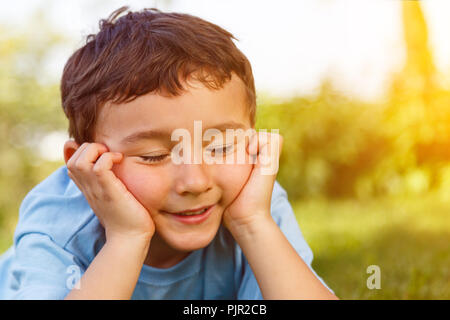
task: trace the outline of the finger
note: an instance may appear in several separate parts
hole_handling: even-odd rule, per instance
[[[268,175],[272,175],[277,173],[279,164],[279,157],[281,152],[282,138],[280,134],[274,133],[270,133],[262,132],[259,137],[258,152],[258,160],[256,165],[256,169],[261,171],[261,174]]]
[[[247,152],[249,156],[249,163],[251,164],[255,164],[257,160],[258,142],[258,131],[257,133],[255,129],[252,134],[249,138],[249,142],[247,146]]]
[[[279,157],[282,147],[283,139],[282,135],[281,135],[277,133],[271,133],[269,139],[270,137],[269,145],[271,154],[275,154],[278,158]]]
[[[99,158],[93,167],[92,171],[95,175],[100,186],[103,191],[111,192],[114,188],[116,193],[117,191],[122,192],[126,191],[122,184],[115,175],[113,171],[111,170],[114,164],[121,162],[123,158],[123,154],[116,152],[104,152]]]
[[[257,137],[257,141],[254,141],[255,145],[257,142],[257,159],[248,181],[247,184],[257,185],[261,188],[260,190],[266,189],[268,193],[272,192],[279,165],[279,145],[282,137],[276,133],[268,133],[263,131],[258,133]]]
[[[257,153],[260,155],[264,155],[266,156],[273,153],[279,153],[281,150],[282,146],[283,138],[280,134],[276,133],[273,133],[261,132],[258,139],[258,149]]]
[[[90,172],[100,155],[108,151],[108,149],[105,145],[98,143],[90,143],[83,151],[82,153],[77,160],[75,164],[75,166],[78,170],[86,172]]]
[[[78,148],[70,158],[67,163],[67,167],[70,169],[74,169],[75,166],[74,166],[79,157],[89,144],[90,143],[85,142],[80,146]]]
[[[74,176],[70,170],[68,170],[68,174],[69,178],[73,181],[80,191],[81,189],[82,191],[82,187],[81,185],[77,180],[75,176]]]
[[[119,162],[123,159],[123,155],[122,153],[114,152],[104,152],[98,159],[93,168],[93,172],[97,175],[101,175],[102,173],[106,171],[110,171],[115,163],[121,163]]]
[[[250,155],[257,155],[258,149],[258,132],[255,131],[250,138],[250,141],[248,147],[248,151]]]

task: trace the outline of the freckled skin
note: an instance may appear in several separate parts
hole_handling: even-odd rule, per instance
[[[190,132],[192,139],[192,151],[194,147],[194,120],[201,120],[204,133],[206,127],[225,122],[232,121],[243,124],[247,128],[251,128],[246,106],[244,86],[243,82],[233,74],[232,79],[219,90],[211,90],[196,82],[190,82],[189,90],[178,97],[166,97],[153,93],[142,96],[131,102],[123,104],[106,104],[100,112],[97,124],[95,141],[105,144],[110,151],[124,153],[124,159],[113,167],[113,171],[135,197],[149,212],[155,224],[156,232],[151,241],[150,249],[145,264],[158,267],[169,267],[179,262],[192,251],[205,247],[212,241],[220,226],[224,209],[235,199],[246,182],[252,170],[252,165],[247,161],[243,164],[198,164],[176,164],[171,161],[170,156],[163,160],[153,163],[146,162],[138,156],[169,154],[171,149],[179,141],[161,140],[146,140],[132,146],[127,147],[120,143],[124,137],[134,132],[146,129],[155,129],[172,131],[178,128],[185,128]],[[201,224],[187,225],[174,220],[172,216],[161,211],[179,211],[216,203],[215,207],[208,219]],[[203,142],[204,148],[211,142]]]

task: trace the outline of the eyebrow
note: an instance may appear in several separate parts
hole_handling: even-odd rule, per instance
[[[166,139],[171,137],[171,132],[162,130],[144,130],[146,131],[141,131],[133,133],[122,139],[121,144],[130,144],[135,143],[142,140],[148,140],[166,138]],[[220,131],[224,131],[227,129],[246,129],[246,126],[240,123],[232,121],[222,123],[211,126],[203,129],[207,130],[212,128],[217,129]]]

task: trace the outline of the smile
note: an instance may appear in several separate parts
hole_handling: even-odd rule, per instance
[[[205,206],[191,209],[175,212],[164,211],[171,214],[181,215],[185,216],[186,215],[197,215],[202,214],[207,210],[213,206],[214,205],[208,205],[210,206]]]
[[[179,213],[176,214],[185,216],[196,215],[203,214],[208,208],[203,209],[198,211],[189,212]]]
[[[209,206],[204,207],[197,209],[191,210],[187,210],[179,212],[174,213],[170,212],[164,212],[166,213],[172,218],[179,222],[186,224],[197,224],[201,223],[206,220],[208,218],[215,207],[215,205],[211,205]]]

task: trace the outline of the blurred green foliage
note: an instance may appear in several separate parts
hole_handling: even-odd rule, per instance
[[[325,82],[316,96],[296,98],[282,104],[264,103],[258,105],[256,128],[278,128],[285,139],[280,161],[279,180],[293,200],[313,196],[337,198],[347,197],[362,198],[378,196],[408,194],[414,196],[438,189],[444,194],[450,193],[450,90],[440,86],[428,44],[427,29],[419,2],[405,1],[402,5],[407,57],[403,71],[393,76],[389,94],[384,101],[370,104],[351,99],[333,89],[331,83]]]
[[[378,129],[382,118],[382,109],[374,105],[366,105],[351,100],[335,92],[329,83],[324,83],[318,95],[311,97],[294,98],[290,101],[278,105],[268,104],[259,105],[256,128],[279,128],[281,134],[284,138],[283,148],[280,160],[278,179],[287,190],[291,198],[296,198],[312,196],[353,196],[354,188],[360,178],[372,171],[376,162],[383,156],[384,149],[388,147],[388,142]]]
[[[0,251],[4,250],[10,243],[17,218],[18,208],[24,196],[38,183],[51,173],[60,163],[52,163],[41,159],[39,152],[39,142],[46,133],[56,130],[64,129],[67,124],[63,113],[60,107],[58,84],[42,84],[40,77],[42,73],[42,64],[52,48],[60,44],[64,39],[48,30],[40,23],[39,33],[30,32],[14,33],[4,27],[0,27],[0,191]]]

